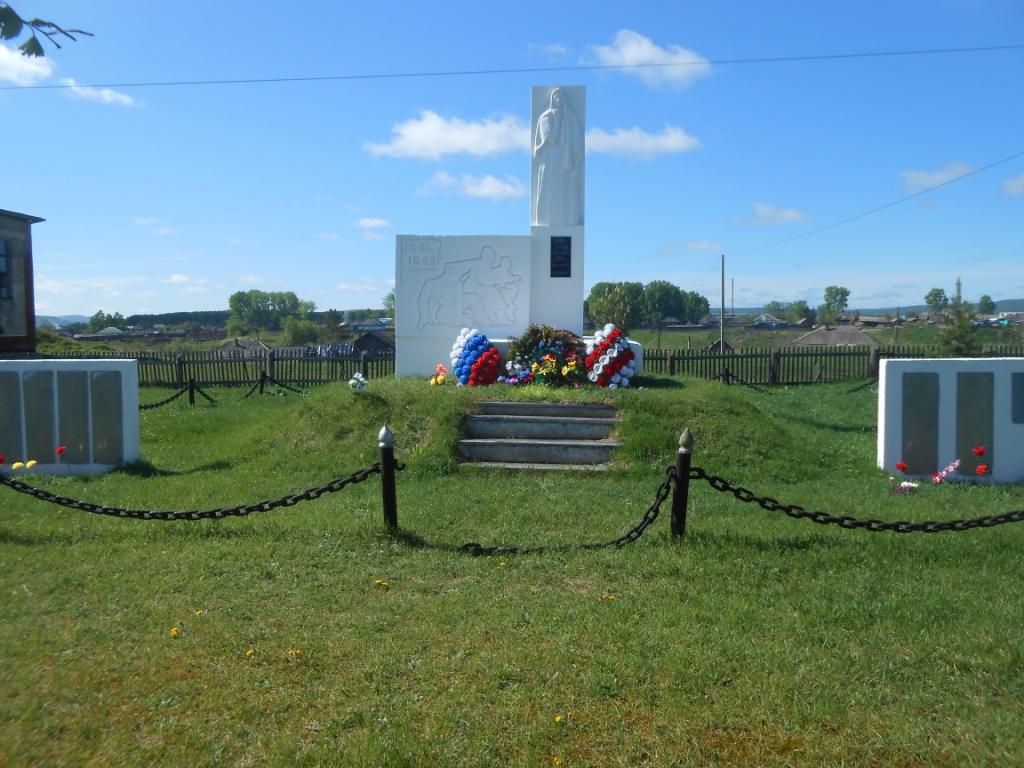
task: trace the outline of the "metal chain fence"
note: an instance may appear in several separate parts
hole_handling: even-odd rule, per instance
[[[710,473],[699,467],[690,467],[688,479],[704,480],[715,490],[722,493],[730,493],[740,502],[756,504],[767,511],[778,511],[796,519],[807,519],[822,525],[836,525],[841,528],[850,530],[859,529],[874,532],[913,533],[938,533],[952,531],[958,532],[1024,521],[1024,509],[1011,511],[1000,514],[944,521],[888,521],[870,518],[859,518],[849,515],[834,515],[819,511],[810,511],[799,505],[782,503],[772,497],[760,496],[741,486],[734,485],[724,478]]]
[[[657,518],[662,504],[667,499],[676,480],[675,467],[669,466],[665,473],[665,478],[657,489],[654,500],[645,512],[640,521],[624,534],[614,539],[594,543],[528,546],[509,546],[505,545],[483,546],[475,542],[465,543],[456,551],[476,556],[529,554],[557,551],[582,550],[595,550],[613,547],[620,548],[639,539]]]
[[[152,403],[139,405],[139,410],[142,411],[159,408],[168,404],[176,400],[188,391],[188,387],[184,387],[174,394],[160,401]]]
[[[350,485],[362,482],[375,474],[381,474],[381,465],[379,462],[343,478],[339,478],[322,485],[276,499],[231,507],[188,511],[164,511],[142,510],[110,506],[83,501],[52,493],[43,489],[0,475],[0,483],[20,493],[64,507],[102,515],[143,520],[177,521],[182,520],[188,521],[246,516],[254,512],[264,512],[296,505],[301,502],[314,500],[326,494],[335,493]],[[395,469],[401,470],[405,466],[397,463]]]

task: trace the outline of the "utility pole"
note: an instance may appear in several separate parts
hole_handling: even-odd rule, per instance
[[[724,338],[725,316],[724,311],[725,289],[725,255],[721,254],[721,285],[720,308],[720,354],[724,356]],[[724,366],[724,357],[723,364]]]
[[[957,276],[956,283],[956,303],[958,306],[961,302],[961,280],[960,276]]]

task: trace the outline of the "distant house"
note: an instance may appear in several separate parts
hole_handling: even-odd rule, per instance
[[[868,316],[862,315],[858,317],[857,324],[863,327],[868,327],[891,326],[896,324],[895,318],[882,316]]]
[[[0,351],[34,351],[36,344],[32,254],[31,225],[45,220],[41,218],[0,209]]]
[[[356,338],[352,343],[352,350],[356,355],[366,352],[371,355],[376,354],[387,354],[395,351],[395,340],[392,334],[379,331],[370,331]]]
[[[848,326],[840,327],[820,326],[814,330],[797,338],[791,342],[789,346],[806,347],[825,347],[862,346],[879,347],[879,342],[871,336],[856,328]]]
[[[767,313],[763,313],[756,317],[749,327],[763,329],[774,329],[787,327],[787,322]]]
[[[99,331],[92,335],[99,338],[117,338],[125,334],[122,330],[112,326],[109,326]]]
[[[723,351],[727,353],[734,350],[726,340],[723,347],[721,340],[717,340],[705,348],[705,352],[721,352]]]

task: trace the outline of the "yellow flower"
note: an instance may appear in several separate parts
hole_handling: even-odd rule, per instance
[[[13,470],[17,470],[25,468],[25,464],[22,462],[19,461],[15,462],[11,465]]]
[[[446,379],[445,375],[441,374],[440,374],[436,377],[437,381],[437,384],[441,385],[445,384],[446,380]]]
[[[500,568],[504,568],[508,566],[508,565],[507,561],[503,560],[499,561],[498,566]]]
[[[378,587],[386,590],[390,588],[390,582],[385,579],[375,579],[374,584]]]
[[[616,599],[615,595],[609,593],[605,593],[600,596],[600,600],[605,601],[612,601]]]
[[[180,629],[177,627],[172,627],[170,630],[170,634],[171,638],[175,639],[179,637],[180,633]]]
[[[245,653],[246,658],[251,658],[253,657],[255,652],[254,647],[250,645],[247,649]]]
[[[560,766],[563,765],[563,760],[562,758],[558,756],[554,756],[553,758],[552,756],[552,764],[556,766]]]
[[[554,715],[554,722],[559,723],[563,722],[564,718],[564,717],[561,713]]]
[[[204,609],[195,609],[194,612],[195,616],[202,616],[204,612]]]
[[[37,465],[38,463],[37,461],[33,459],[34,460],[30,460],[25,464],[25,468],[30,469]]]
[[[302,654],[302,650],[295,648],[290,648],[288,651],[288,656],[293,660],[297,660]]]

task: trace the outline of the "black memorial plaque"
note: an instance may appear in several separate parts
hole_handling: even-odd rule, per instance
[[[571,237],[567,236],[551,236],[550,259],[550,277],[555,278],[571,278]]]

